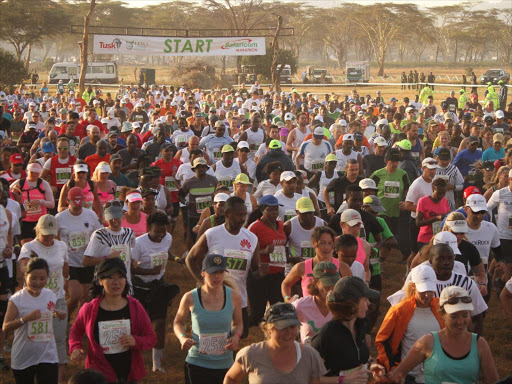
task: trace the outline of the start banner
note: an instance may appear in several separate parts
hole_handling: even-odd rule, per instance
[[[179,37],[161,37],[139,36],[107,35],[94,35],[93,54],[100,54],[146,55],[169,56],[231,56],[266,55],[265,41],[265,37],[201,37],[197,38]]]

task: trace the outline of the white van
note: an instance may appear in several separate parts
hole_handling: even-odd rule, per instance
[[[118,72],[116,63],[112,62],[88,62],[85,80],[87,82],[103,84],[118,84]],[[72,79],[78,82],[80,74],[80,63],[70,63],[62,62],[60,63],[55,63],[52,67],[48,79],[49,84],[56,84],[61,80],[65,83]]]
[[[285,64],[280,74],[280,82],[284,84],[291,84],[292,82],[291,66],[289,64]],[[281,64],[278,64],[276,68],[278,71],[281,66]]]

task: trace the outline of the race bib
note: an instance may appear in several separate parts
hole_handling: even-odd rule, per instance
[[[41,204],[37,203],[39,202],[24,201],[23,204],[25,210],[28,216],[29,215],[34,215],[42,213],[42,209]]]
[[[330,204],[333,205],[335,204],[335,192],[328,192],[329,200]]]
[[[59,185],[63,185],[67,183],[71,178],[71,168],[56,168],[56,184]]]
[[[200,214],[203,210],[208,208],[212,206],[212,197],[210,196],[204,196],[202,197],[196,197],[195,201],[196,203],[196,212]]]
[[[178,190],[178,189],[175,183],[175,178],[171,176],[166,176],[165,179],[165,187],[169,189],[169,191],[173,192],[177,192]]]
[[[180,147],[185,146],[186,142],[187,144],[188,139],[186,135],[178,135],[180,136],[175,136],[175,143]]]
[[[199,353],[209,355],[223,355],[226,351],[225,347],[227,343],[227,333],[217,333],[213,334],[199,334]]]
[[[222,176],[224,177],[219,177],[218,180],[219,184],[221,184],[227,187],[231,190],[233,189],[233,181],[231,177],[227,176]]]
[[[89,235],[87,231],[83,231],[79,232],[74,232],[69,234],[68,239],[69,245],[72,251],[75,252],[85,249],[88,243],[89,237]]]
[[[301,257],[307,259],[311,258],[315,256],[315,252],[313,247],[311,241],[302,241],[301,244]]]
[[[111,246],[111,250],[114,251],[120,251],[120,255],[119,257],[126,265],[129,258],[129,253],[128,255],[129,249],[129,248],[128,244],[122,244],[118,245],[115,245]]]
[[[442,221],[436,221],[432,223],[432,228],[433,234],[434,236],[441,231],[442,225]]]
[[[274,251],[270,253],[269,254],[270,264],[271,266],[284,267],[287,261],[286,254],[285,246],[274,246]]]
[[[296,211],[294,210],[285,210],[285,216],[284,220],[285,222],[291,219],[297,215]]]
[[[55,271],[50,271],[48,280],[47,284],[45,288],[52,290],[55,294],[57,294],[59,290],[59,280],[61,272],[62,271],[59,270]]]
[[[122,186],[116,186],[115,195],[115,199],[119,199],[120,194],[121,190],[124,187]]]
[[[99,334],[99,343],[103,350],[103,354],[112,354],[121,353],[126,351],[130,348],[121,346],[119,341],[122,335],[131,335],[130,319],[121,320],[103,321],[98,322]]]
[[[217,161],[222,159],[222,155],[221,148],[215,148],[211,151],[213,152],[214,160]]]
[[[168,253],[166,252],[160,252],[158,253],[150,254],[150,258],[151,268],[154,268],[158,266],[165,265],[167,261],[168,257]]]
[[[27,322],[28,330],[28,339],[35,342],[50,342],[53,338],[53,312],[46,312],[41,314],[41,318],[37,320]]]
[[[447,182],[449,182],[449,176],[447,175],[436,175],[434,179],[442,179],[446,181]]]
[[[418,152],[411,152],[411,154],[414,160],[420,159],[419,158],[420,153]]]
[[[247,270],[248,258],[248,252],[241,250],[234,250],[226,249],[224,253],[226,258],[227,265],[227,269],[232,273],[236,275],[244,275]]]
[[[394,181],[385,181],[384,184],[384,197],[389,198],[399,198],[400,196],[400,182]]]
[[[323,170],[324,166],[324,161],[322,160],[313,160],[311,164],[311,170],[314,171]]]

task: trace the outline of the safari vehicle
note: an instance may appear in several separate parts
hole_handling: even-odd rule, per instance
[[[329,75],[326,69],[320,68],[316,68],[308,66],[307,69],[307,75],[305,81],[309,83],[319,84],[328,83],[333,83],[333,77]]]
[[[116,63],[112,62],[90,62],[87,67],[85,79],[88,82],[102,84],[118,84],[118,72]],[[76,81],[80,78],[80,63],[68,62],[61,62],[53,64],[48,77],[48,82],[51,84],[57,84],[61,80],[65,83],[72,79]]]
[[[349,83],[368,82],[370,73],[370,64],[366,61],[355,61],[351,62],[346,62],[346,82]]]
[[[285,64],[282,69],[280,75],[280,83],[287,84],[291,84],[292,82],[292,78],[291,67],[289,64]],[[277,69],[278,71],[281,66],[281,63],[277,65]]]

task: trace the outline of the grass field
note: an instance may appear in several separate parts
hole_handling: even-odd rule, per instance
[[[163,360],[163,367],[167,370],[165,374],[151,372],[151,351],[144,352],[145,367],[149,373],[142,383],[169,383],[180,384],[184,383],[183,366],[186,354],[180,350],[180,345],[172,330],[172,322],[178,306],[179,300],[184,292],[195,288],[195,281],[184,266],[170,261],[167,266],[166,277],[167,281],[177,284],[181,290],[181,294],[173,302],[168,311],[166,345]],[[484,336],[490,344],[501,378],[512,374],[512,334],[511,325],[506,322],[497,299],[493,293],[489,305],[490,309],[485,320],[485,327]],[[383,265],[383,292],[381,300],[381,320],[389,306],[386,297],[401,287],[406,265],[400,264],[401,256],[395,252],[389,255]],[[185,250],[185,246],[182,226],[178,225],[174,234],[172,248],[174,254],[181,255]],[[251,328],[249,338],[240,345],[244,346],[262,340],[262,332],[257,328]],[[68,378],[75,372],[83,366],[71,362],[66,368],[66,378]],[[11,373],[0,373],[0,383],[9,384],[14,383]],[[375,349],[371,355],[375,356]]]

